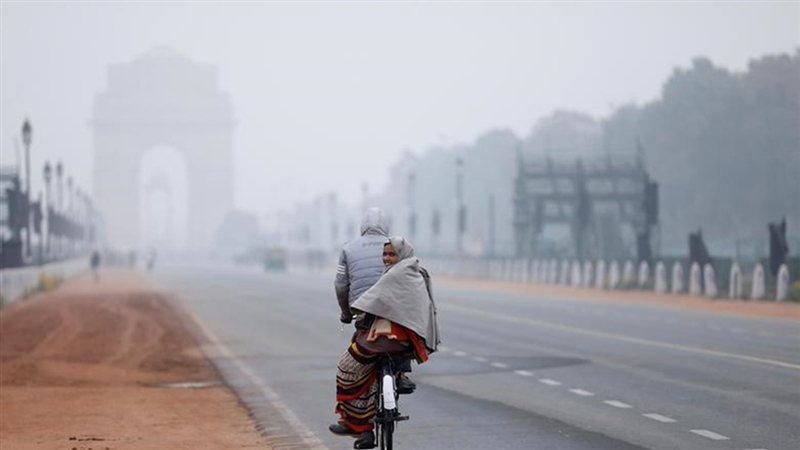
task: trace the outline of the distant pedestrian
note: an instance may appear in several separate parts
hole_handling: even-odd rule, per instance
[[[92,272],[95,283],[99,281],[99,267],[101,262],[101,258],[100,254],[98,250],[94,250],[91,255],[90,260],[90,265]]]
[[[155,249],[151,248],[146,260],[146,267],[148,272],[154,271],[153,270],[155,266],[157,254]]]

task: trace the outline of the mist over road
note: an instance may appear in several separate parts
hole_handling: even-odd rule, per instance
[[[444,348],[410,374],[420,387],[414,395],[400,397],[400,410],[412,418],[397,427],[396,448],[433,449],[791,449],[800,441],[800,326],[796,321],[736,317],[654,305],[571,300],[518,293],[468,289],[438,282],[432,273]],[[198,266],[160,269],[152,276],[169,291],[175,292],[215,341],[206,346],[225,379],[236,390],[264,431],[287,448],[353,448],[350,439],[331,435],[326,428],[333,421],[336,360],[347,344],[352,327],[340,334],[331,273],[268,273],[256,268]]]

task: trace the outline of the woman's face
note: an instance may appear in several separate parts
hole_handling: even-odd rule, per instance
[[[395,264],[399,261],[399,257],[392,245],[388,243],[384,245],[383,252],[383,262],[386,267],[389,267]]]

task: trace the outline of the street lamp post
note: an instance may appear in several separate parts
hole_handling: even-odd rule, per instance
[[[465,229],[465,213],[463,201],[463,176],[462,172],[463,164],[462,156],[458,155],[455,162],[456,168],[456,189],[457,211],[456,217],[457,247],[457,254],[461,254],[463,250],[463,236]]]
[[[63,175],[64,169],[63,165],[60,160],[56,165],[57,191],[58,189],[58,203],[57,214],[60,214],[62,219],[63,219]],[[63,248],[63,230],[59,230],[59,233],[56,238],[56,242],[58,243],[58,247],[57,252],[60,258]],[[58,221],[63,225],[63,220]]]
[[[56,165],[56,171],[58,195],[58,211],[63,213],[63,188],[62,184],[63,176],[63,165],[60,160]]]
[[[68,224],[71,224],[73,217],[73,180],[70,175],[67,179],[67,196],[68,204],[67,211],[65,215]],[[68,233],[66,237],[67,241],[67,252],[71,255],[74,249],[74,242],[73,237],[68,234],[72,233]]]
[[[408,216],[409,236],[413,239],[415,238],[416,230],[416,217],[414,209],[414,190],[416,177],[413,169],[408,176],[408,204],[409,218]]]
[[[30,210],[30,204],[31,200],[30,193],[30,147],[32,140],[32,127],[27,117],[22,125],[22,136],[25,147],[26,163],[26,209],[26,255],[29,259],[31,255],[31,239],[32,235],[31,231]]]
[[[83,194],[79,186],[75,186],[75,197],[76,201],[74,216],[75,225],[79,226],[83,225],[82,196]],[[82,234],[79,236],[75,236],[74,239],[76,243],[73,248],[77,247],[78,252],[82,251],[83,238]]]
[[[70,175],[67,179],[67,200],[68,204],[67,209],[67,217],[72,218],[73,212],[73,180]]]
[[[44,209],[46,217],[46,233],[44,233],[45,238],[46,252],[49,258],[50,252],[50,215],[51,193],[50,186],[52,175],[52,168],[49,161],[46,162],[43,170],[43,174],[45,183],[45,200]]]
[[[42,241],[44,240],[44,235],[42,227],[42,204],[43,206],[42,192],[40,191],[38,195],[38,204],[36,209],[35,220],[36,225],[37,223],[39,237],[38,248],[38,265],[44,265],[44,246]]]

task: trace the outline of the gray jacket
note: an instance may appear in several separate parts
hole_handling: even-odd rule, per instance
[[[342,313],[349,313],[349,306],[367,290],[378,281],[382,274],[384,269],[382,258],[383,245],[388,241],[388,219],[380,208],[369,208],[363,215],[361,227],[361,236],[345,245],[340,254],[334,285],[337,298]]]

